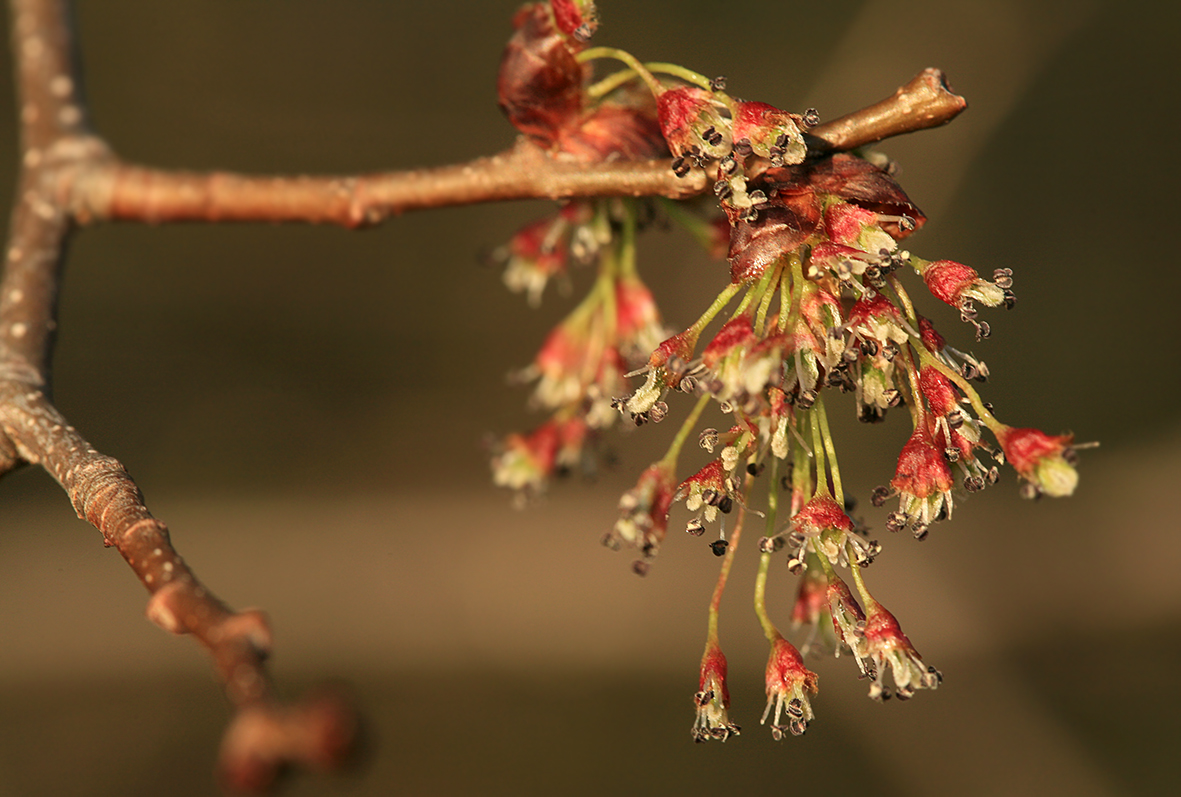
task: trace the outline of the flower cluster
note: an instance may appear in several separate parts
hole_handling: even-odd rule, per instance
[[[636,201],[600,200],[568,203],[553,217],[523,229],[506,249],[506,282],[536,301],[549,278],[565,274],[569,263],[593,264],[598,275],[587,299],[553,331],[523,378],[535,383],[533,404],[551,415],[534,433],[507,437],[493,460],[496,482],[526,493],[538,493],[552,474],[593,460],[593,437],[621,417],[638,426],[670,417],[675,396],[696,400],[664,455],[619,502],[619,519],[604,539],[608,546],[637,548],[636,573],[645,574],[666,538],[672,507],[682,500],[689,514],[684,531],[696,538],[716,523],[707,548],[723,560],[709,610],[709,631],[696,698],[695,740],[726,739],[740,731],[729,719],[730,699],[718,630],[719,603],[745,526],[756,516],[765,524],[754,606],[770,647],[766,673],[766,711],[774,738],[803,733],[812,717],[818,677],[770,619],[765,598],[771,563],[778,557],[800,581],[790,623],[805,653],[824,648],[851,655],[877,701],[938,687],[941,679],[866,586],[864,572],[882,552],[847,500],[826,407],[837,394],[849,394],[858,419],[876,424],[893,410],[911,423],[892,478],[872,492],[874,507],[898,499],[883,525],[924,540],[935,523],[951,517],[955,501],[997,482],[1004,462],[1013,465],[1026,495],[1069,496],[1078,483],[1071,437],[1003,424],[973,386],[990,375],[983,361],[949,346],[930,320],[919,314],[902,277],[912,271],[935,299],[953,306],[981,341],[990,331],[975,305],[1013,307],[1012,273],[1000,268],[987,280],[966,264],[918,258],[902,245],[926,221],[879,158],[809,150],[805,131],[819,123],[815,111],[793,114],[764,103],[738,101],[726,93],[724,83],[669,64],[647,64],[611,48],[586,49],[592,4],[554,1],[522,9],[501,72],[501,102],[520,132],[558,157],[593,159],[664,156],[679,177],[704,169],[721,213],[709,218],[695,202],[665,203],[665,216],[684,225],[709,248],[717,248],[719,229],[728,232],[729,281],[698,320],[670,335],[635,267],[635,235],[646,212]],[[682,471],[680,457],[688,440],[697,439],[705,463]],[[621,60],[629,68],[594,81],[593,60]],[[726,422],[697,432],[702,413],[712,404]]]

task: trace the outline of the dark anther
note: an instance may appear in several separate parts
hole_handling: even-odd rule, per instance
[[[747,466],[747,473],[752,476],[757,477],[762,473],[765,467],[765,463],[749,463]]]
[[[727,80],[725,76],[717,76],[710,80],[710,87],[711,91],[722,91],[726,88]]]
[[[1012,290],[1004,290],[1003,303],[1005,309],[1010,310],[1014,308],[1017,302],[1017,298],[1015,294]]]
[[[902,402],[902,393],[896,389],[891,389],[883,393],[883,398],[886,399],[887,407],[892,408],[898,407]]]
[[[773,553],[779,550],[785,545],[782,536],[776,536],[774,537],[764,537],[760,539],[759,546],[759,551],[766,553]]]
[[[680,381],[678,385],[679,390],[685,393],[692,393],[696,390],[697,384],[697,380],[691,376],[685,376]]]
[[[881,486],[875,487],[871,494],[871,504],[875,507],[882,507],[887,499],[888,500],[892,493],[892,489],[883,485]]]
[[[1011,288],[1013,283],[1012,276],[1012,269],[1006,268],[1000,268],[993,271],[993,279],[998,288],[1005,290]]]
[[[754,204],[762,204],[767,202],[768,200],[766,193],[760,189],[756,189],[748,194],[750,201]]]
[[[759,218],[759,212],[757,208],[753,206],[746,208],[740,213],[741,220],[750,223],[754,223]]]
[[[1019,493],[1022,498],[1029,500],[1040,498],[1041,493],[1037,486],[1031,482],[1026,481],[1022,483],[1019,489]]]
[[[734,143],[734,152],[740,157],[745,157],[750,156],[753,152],[752,146],[748,138],[744,138]]]
[[[589,42],[592,37],[594,30],[590,24],[585,23],[573,31],[573,36],[578,42],[585,43]]]
[[[874,339],[862,339],[860,348],[864,356],[868,357],[872,357],[876,356],[879,350],[878,344]]]
[[[1068,465],[1077,466],[1079,459],[1077,449],[1067,447],[1062,452],[1063,459]]]
[[[705,526],[700,518],[693,518],[688,523],[685,529],[686,533],[696,536],[701,536],[704,532]]]
[[[679,178],[685,177],[691,170],[691,164],[685,157],[678,157],[672,161],[672,169],[675,175]]]
[[[898,224],[899,228],[903,231],[909,232],[915,230],[917,225],[913,218],[905,214],[902,215]]]
[[[650,567],[648,563],[641,560],[637,560],[633,563],[632,568],[634,573],[639,576],[645,576],[648,574]]]
[[[713,187],[714,192],[719,198],[724,200],[729,198],[733,193],[733,189],[727,180],[717,180]]]
[[[817,109],[813,108],[808,108],[804,113],[801,120],[806,127],[813,127],[820,123],[820,115]]]
[[[728,544],[726,540],[720,539],[710,543],[710,547],[715,556],[719,557],[724,556],[728,548]]]
[[[963,415],[957,410],[952,410],[946,417],[949,429],[953,430],[957,430],[962,427],[964,420]]]
[[[727,514],[731,512],[733,507],[733,500],[728,495],[721,498],[718,504],[718,508],[722,513]]]
[[[787,560],[787,569],[794,575],[798,575],[806,569],[805,563],[801,560],[795,557],[793,557]]]
[[[667,403],[658,400],[651,408],[648,413],[649,420],[654,423],[659,423],[667,417],[668,411]]]
[[[964,487],[969,493],[978,492],[986,487],[984,479],[976,474],[965,478],[964,483]]]
[[[999,480],[1000,471],[998,467],[994,466],[989,469],[986,478],[990,485],[995,485]]]
[[[601,542],[603,546],[616,551],[620,550],[621,546],[621,543],[618,537],[612,532],[606,532],[602,538]]]
[[[715,127],[711,125],[704,130],[701,134],[701,138],[706,141],[709,142],[712,136],[717,132]]]
[[[720,169],[727,175],[732,175],[738,170],[738,161],[731,155],[725,155],[719,162]]]
[[[777,147],[782,148],[786,148],[790,140],[790,136],[786,133],[781,133],[776,139],[775,143]]]
[[[893,532],[899,531],[906,527],[909,521],[909,517],[900,511],[890,512],[887,518],[886,525],[887,529]]]
[[[808,409],[812,407],[819,396],[815,390],[808,389],[800,392],[799,396],[797,397],[796,406],[802,409]]]
[[[712,428],[706,428],[699,434],[699,446],[711,452],[718,442],[718,433],[716,429]]]
[[[706,489],[702,491],[701,496],[703,503],[712,506],[717,506],[721,499],[721,495],[718,491],[711,489]]]
[[[959,461],[961,454],[960,449],[950,446],[944,449],[944,453],[946,458],[949,463],[954,464]]]
[[[978,370],[972,363],[966,362],[961,365],[960,370],[961,375],[966,379],[971,380],[975,379],[978,374]]]
[[[786,490],[792,489],[792,478],[790,473],[783,475],[780,479],[780,483],[781,489]]]
[[[919,523],[914,526],[913,531],[914,538],[918,541],[924,541],[927,537],[929,532],[928,525]]]
[[[982,340],[988,338],[990,335],[990,326],[986,321],[982,321],[977,324],[977,340]]]

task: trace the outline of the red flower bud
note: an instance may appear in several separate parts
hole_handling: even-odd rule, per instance
[[[960,308],[968,299],[976,299],[989,306],[996,306],[1004,302],[1004,291],[994,284],[981,279],[975,269],[953,261],[940,260],[928,264],[922,274],[924,280],[932,294],[937,298],[953,307]]]
[[[727,682],[727,660],[717,643],[711,643],[707,647],[701,663],[701,671],[698,690],[694,700],[697,707],[697,715],[692,731],[694,740],[698,742],[713,740],[725,741],[732,735],[739,735],[740,728],[728,720],[728,709],[730,701]]]
[[[1005,426],[997,434],[997,438],[1008,460],[1015,470],[1042,493],[1055,497],[1071,495],[1077,485],[1078,475],[1071,461],[1071,451],[1072,435],[1052,436],[1033,428],[1018,429]]]
[[[772,644],[766,669],[765,679],[767,702],[761,723],[765,724],[774,706],[774,716],[772,726],[772,736],[777,741],[783,738],[785,730],[796,736],[802,735],[806,730],[808,722],[815,717],[807,693],[816,694],[818,677],[804,666],[800,653],[787,640],[777,636]],[[787,725],[781,723],[781,717],[786,712],[788,719]]]

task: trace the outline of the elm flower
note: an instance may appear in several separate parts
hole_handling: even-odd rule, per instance
[[[807,639],[800,647],[801,655],[807,656],[813,645],[817,643],[817,637],[821,636],[820,646],[825,649],[835,648],[837,641],[834,636],[829,614],[827,589],[828,581],[822,569],[817,567],[807,567],[800,580],[796,598],[792,612],[791,629],[796,632],[802,627],[809,627]]]
[[[1034,428],[1020,429],[1004,426],[995,433],[1006,458],[1033,491],[1033,495],[1044,494],[1053,497],[1071,496],[1077,486],[1078,476],[1074,463],[1073,435],[1050,436]]]
[[[685,158],[717,160],[730,150],[730,123],[721,116],[720,105],[711,92],[693,86],[681,86],[663,91],[657,99],[657,111],[660,127],[671,152],[679,160],[674,162],[674,170],[679,174],[688,172]]]
[[[866,616],[844,581],[837,577],[829,578],[827,589],[828,609],[831,617],[833,628],[840,643],[834,648],[834,656],[839,657],[843,649],[851,652],[863,676],[873,674],[873,663],[870,659],[864,635],[866,623]]]
[[[824,217],[825,230],[831,242],[856,248],[879,260],[884,257],[888,259],[890,254],[897,249],[897,241],[879,225],[879,214],[847,202],[835,202],[826,209]],[[906,217],[888,217],[891,221]]]
[[[721,459],[716,457],[695,474],[684,480],[678,487],[674,500],[680,500],[684,498],[687,510],[697,514],[687,523],[686,532],[699,537],[705,531],[705,523],[711,523],[717,520],[719,512],[726,514],[732,510],[734,502],[732,496],[731,485]]]
[[[903,448],[891,484],[900,494],[900,508],[887,520],[887,527],[894,531],[910,527],[917,539],[924,539],[931,523],[951,516],[952,509],[952,488],[954,483],[945,452],[936,445],[926,423],[920,422]]]
[[[935,367],[926,366],[920,369],[919,384],[920,390],[934,418],[935,442],[942,447],[949,462],[964,475],[964,488],[970,492],[979,491],[989,484],[994,484],[999,476],[995,466],[988,468],[975,456],[975,448],[985,447],[980,441],[980,428],[978,422],[962,407],[959,394],[951,381]]]
[[[977,313],[972,300],[977,300],[990,307],[1002,304],[1007,308],[1012,308],[1017,300],[1012,290],[1012,269],[997,269],[994,273],[994,282],[989,282],[981,278],[974,269],[954,261],[942,260],[929,263],[920,259],[911,259],[911,262],[922,275],[931,293],[942,301],[960,310],[961,320],[972,324],[976,329],[977,340],[987,338],[991,332],[987,322],[977,320]]]
[[[673,468],[663,461],[653,464],[641,474],[636,486],[624,494],[619,501],[620,516],[605,541],[610,547],[617,547],[621,543],[640,548],[644,558],[654,557],[666,534],[669,511],[674,495]],[[646,571],[646,565],[642,562],[637,562],[637,571]]]
[[[520,498],[542,493],[546,483],[556,470],[575,466],[581,462],[588,431],[586,424],[582,418],[576,416],[565,420],[551,419],[526,435],[511,434],[500,444],[498,453],[492,459],[493,478],[495,485],[515,490]]]
[[[777,635],[771,646],[765,677],[767,702],[760,724],[765,724],[774,707],[774,715],[771,729],[773,739],[780,741],[788,730],[793,736],[801,735],[806,731],[808,722],[815,718],[807,693],[816,694],[818,677],[804,666],[801,654],[787,640]],[[785,712],[788,718],[787,725],[781,724],[781,718]]]
[[[727,661],[719,646],[712,641],[707,647],[702,660],[699,688],[695,695],[696,717],[692,731],[693,738],[697,742],[716,740],[726,741],[731,735],[740,735],[740,727],[729,721],[728,710],[730,701],[727,683]]]
[[[801,118],[766,103],[742,101],[736,103],[736,114],[733,120],[733,140],[737,154],[751,154],[770,159],[773,166],[795,165],[802,162],[807,154],[807,148],[798,124]]]
[[[895,617],[871,597],[867,600],[865,625],[863,635],[866,654],[874,663],[874,679],[870,687],[869,695],[873,700],[884,701],[892,695],[884,684],[885,674],[888,666],[895,685],[895,693],[900,700],[908,699],[919,688],[936,689],[942,681],[942,675],[932,666],[926,665],[907,637],[902,631]]]
[[[817,494],[792,519],[793,532],[789,537],[788,546],[792,554],[787,566],[795,573],[807,568],[804,560],[806,552],[811,552],[825,559],[833,565],[848,563],[847,547],[852,547],[859,562],[869,563],[879,551],[877,542],[867,542],[854,532],[855,525],[838,503],[829,494]]]

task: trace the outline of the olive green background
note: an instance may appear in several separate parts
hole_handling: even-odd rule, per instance
[[[879,99],[926,65],[943,67],[971,107],[955,124],[882,145],[902,165],[901,182],[931,221],[908,245],[919,255],[1015,270],[1018,308],[988,314],[994,338],[971,346],[993,370],[986,392],[1004,420],[1103,442],[1083,457],[1080,493],[1069,501],[1020,502],[1013,477],[965,503],[923,543],[891,537],[868,579],[946,683],[906,704],[873,705],[848,659],[818,661],[817,719],[805,737],[776,744],[760,726],[764,645],[748,607],[754,555],[740,552],[721,625],[740,737],[723,745],[691,744],[692,695],[716,563],[700,543],[671,537],[647,580],[631,575],[628,557],[598,547],[619,495],[668,440],[675,421],[612,440],[619,464],[592,484],[561,483],[541,505],[518,513],[488,482],[486,439],[537,422],[524,409],[527,391],[505,385],[588,281],[578,273],[572,297],[550,290],[540,311],[507,292],[480,256],[550,205],[522,203],[411,214],[364,233],[290,226],[103,226],[82,230],[74,241],[62,298],[55,381],[58,406],[97,447],[125,462],[183,554],[212,589],[234,606],[265,606],[276,626],[275,676],[290,693],[329,678],[348,683],[367,713],[374,743],[367,761],[348,777],[297,779],[290,794],[641,794],[872,789],[876,794],[1157,794],[1175,788],[1181,603],[1176,485],[1181,477],[1177,313],[1176,11],[1160,3],[975,1],[691,2],[602,0],[599,42],[727,77],[733,94],[832,117]],[[516,3],[106,0],[79,4],[80,41],[94,123],[124,158],[167,167],[272,172],[351,173],[449,163],[497,151],[514,140],[495,103],[495,72]],[[0,481],[0,795],[205,794],[226,710],[202,652],[143,620],[144,591],[42,471],[29,468]],[[688,324],[725,281],[725,268],[700,256],[681,234],[650,231],[642,240],[641,267],[671,323]],[[907,425],[857,426],[847,406],[836,431],[848,488],[862,496],[887,479]],[[10,197],[16,152],[10,79],[0,86],[0,197]],[[771,611],[786,619],[794,581],[779,569],[771,576]],[[972,343],[951,311],[926,304],[952,343]]]

